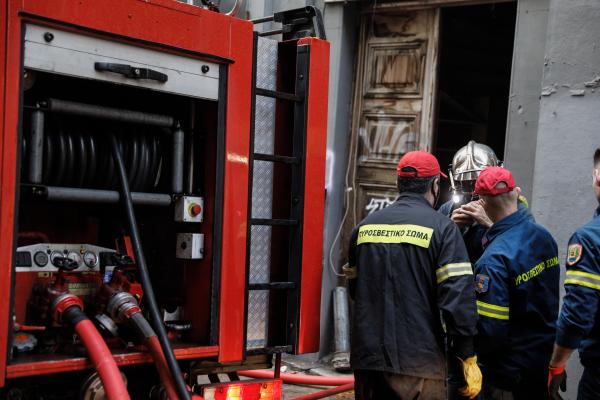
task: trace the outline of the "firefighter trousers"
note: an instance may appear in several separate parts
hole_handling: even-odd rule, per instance
[[[547,378],[535,379],[511,379],[497,375],[488,369],[482,369],[483,380],[482,389],[476,400],[547,400],[549,399]]]
[[[589,400],[598,399],[600,391],[600,358],[594,358],[590,359],[582,357],[581,362],[584,367],[584,371],[578,386],[578,391],[577,400]]]
[[[423,378],[380,371],[366,370],[354,370],[355,380],[355,396],[356,400],[376,400],[380,399],[393,400],[446,400],[444,380],[427,379]]]

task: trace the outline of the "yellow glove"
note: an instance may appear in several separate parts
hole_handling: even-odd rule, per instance
[[[481,389],[482,385],[482,375],[480,369],[477,364],[477,355],[463,360],[459,358],[462,364],[462,367],[466,384],[463,388],[457,392],[462,396],[470,398],[468,399],[473,399],[477,396]]]

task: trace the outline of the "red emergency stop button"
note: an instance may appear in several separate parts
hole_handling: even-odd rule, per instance
[[[197,216],[197,215],[201,214],[202,209],[201,206],[195,203],[191,203],[189,208],[188,210],[190,215],[193,217]]]

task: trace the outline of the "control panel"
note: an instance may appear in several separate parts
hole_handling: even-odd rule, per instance
[[[42,243],[18,248],[16,256],[17,263],[16,272],[55,272],[59,270],[54,264],[56,257],[65,257],[73,261],[77,262],[78,266],[74,271],[85,272],[100,271],[100,253],[112,253],[117,252],[113,249],[105,248],[92,245],[82,244],[59,244]],[[113,265],[107,265],[107,272],[112,271]]]

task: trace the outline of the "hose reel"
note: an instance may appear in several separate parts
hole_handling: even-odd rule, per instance
[[[171,193],[178,194],[183,193],[184,161],[184,132],[182,128],[170,129],[177,125],[171,116],[106,107],[49,98],[37,103],[36,107],[26,106],[32,110],[30,120],[30,135],[25,135],[22,143],[24,182],[42,187],[32,192],[49,200],[107,203],[119,202],[118,177],[114,160],[108,144],[108,138],[112,133],[116,136],[121,155],[125,164],[129,187],[135,204],[159,205],[163,206],[171,203],[171,195],[150,193],[159,183],[165,160],[164,141],[168,135],[171,142]]]
[[[30,182],[50,186],[106,190],[115,190],[118,183],[113,159],[108,146],[108,133],[116,132],[127,169],[131,190],[137,192],[148,192],[159,183],[162,161],[162,146],[160,140],[161,128],[108,121],[74,118],[67,118],[63,115],[52,114],[47,118],[44,131],[41,182]],[[23,154],[28,155],[24,165],[31,165],[31,152],[26,151],[32,144],[28,137],[24,142]]]

